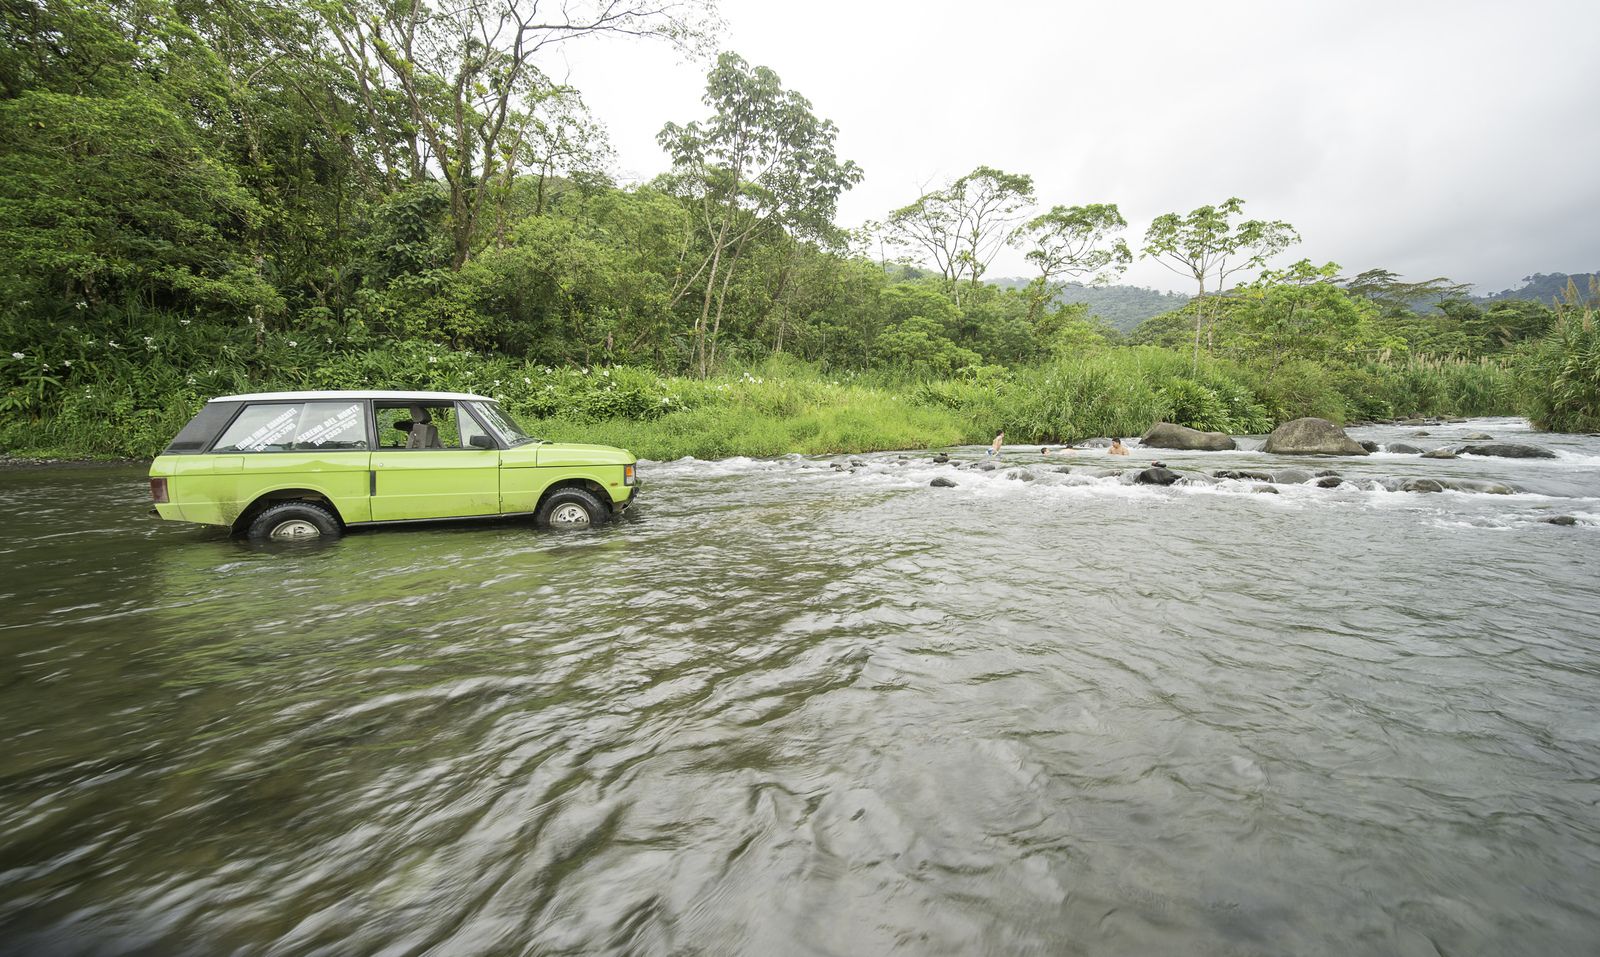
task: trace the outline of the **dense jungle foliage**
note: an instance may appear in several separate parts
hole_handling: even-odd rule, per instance
[[[558,9],[504,0],[451,10],[353,0],[0,0],[0,452],[150,456],[208,396],[273,388],[437,387],[493,393],[551,437],[614,440],[650,457],[859,450],[984,441],[1002,426],[1014,442],[1140,432],[1157,418],[1231,432],[1257,432],[1306,413],[1341,419],[1524,412],[1551,429],[1600,429],[1595,290],[1570,283],[1559,304],[1522,300],[1474,302],[1446,279],[1415,283],[1380,269],[1345,278],[1334,264],[1265,265],[1299,239],[1288,223],[1244,220],[1240,199],[1159,217],[1134,248],[1115,204],[1040,199],[1029,176],[982,166],[849,233],[834,222],[838,199],[863,173],[835,150],[836,128],[770,71],[728,52],[709,58],[704,116],[665,118],[658,139],[671,164],[652,181],[624,186],[610,178],[606,132],[577,91],[543,70],[555,46],[610,34],[678,46],[694,57],[716,44],[716,12],[704,3],[575,2]],[[1091,315],[1088,302],[1138,254],[1164,262],[1197,291],[1126,335]],[[1020,250],[1037,273],[1023,282],[991,283],[985,273],[1005,248]]]

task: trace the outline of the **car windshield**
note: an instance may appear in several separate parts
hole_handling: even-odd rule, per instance
[[[476,403],[476,408],[488,423],[509,446],[517,446],[522,444],[543,442],[544,440],[531,436],[509,415],[499,408],[496,403]]]

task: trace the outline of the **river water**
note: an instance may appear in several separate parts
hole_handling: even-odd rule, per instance
[[[1293,460],[1254,453],[1081,452],[1059,459],[1012,447],[992,473],[932,463],[925,452],[839,458],[646,463],[640,508],[621,524],[566,536],[509,524],[360,532],[330,544],[259,547],[147,516],[142,468],[56,467],[0,471],[0,951],[9,954],[1350,954],[1595,954],[1600,930],[1600,438],[1532,434],[1515,419],[1351,431],[1355,437],[1433,447],[1475,430],[1556,449],[1556,460],[1371,458]],[[1288,466],[1339,469],[1344,486],[1134,486],[1096,471],[1158,459],[1181,470]],[[1468,478],[1515,484],[1516,495],[1382,491],[1384,477]]]

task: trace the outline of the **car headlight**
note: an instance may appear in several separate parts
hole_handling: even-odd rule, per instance
[[[632,486],[637,483],[636,472],[636,466],[632,464],[623,466],[623,484],[626,486]]]

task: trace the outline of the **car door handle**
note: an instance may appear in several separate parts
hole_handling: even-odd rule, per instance
[[[377,470],[369,470],[369,496],[376,496],[377,492]]]

